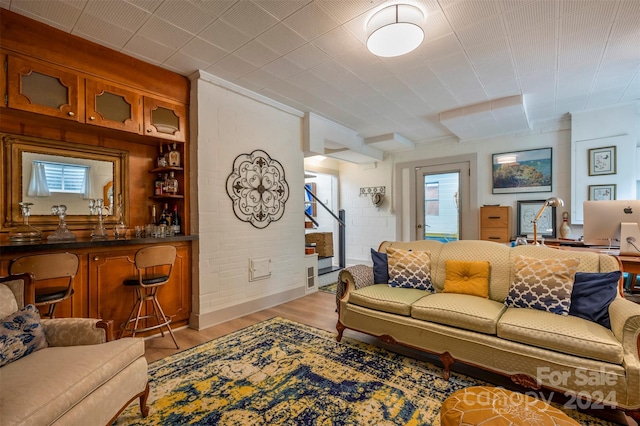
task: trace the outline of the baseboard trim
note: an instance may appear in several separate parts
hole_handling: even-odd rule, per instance
[[[200,330],[237,318],[247,315],[291,301],[299,298],[305,296],[305,287],[299,287],[290,290],[243,303],[218,310],[199,314],[192,312],[190,318],[189,327],[193,329]]]

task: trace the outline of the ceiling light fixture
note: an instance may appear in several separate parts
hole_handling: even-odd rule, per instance
[[[371,17],[367,24],[367,48],[375,55],[382,57],[394,57],[406,54],[414,50],[421,44],[424,39],[424,32],[420,25],[424,20],[424,16],[421,10],[415,6],[404,4],[397,4],[380,10]]]

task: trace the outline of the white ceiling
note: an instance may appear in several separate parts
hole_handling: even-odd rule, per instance
[[[304,112],[309,110],[357,131],[362,138],[376,138],[393,133],[418,144],[453,135],[439,120],[440,113],[511,96],[523,95],[529,125],[535,128],[567,117],[568,113],[632,102],[640,99],[640,0],[406,0],[422,9],[428,15],[424,23],[425,41],[417,50],[398,58],[378,58],[367,51],[365,26],[372,13],[397,1],[365,0],[0,0],[0,6],[95,42],[187,76],[200,69]],[[500,109],[491,110],[495,125],[480,114],[477,136],[503,133],[511,113],[507,107],[502,118]]]

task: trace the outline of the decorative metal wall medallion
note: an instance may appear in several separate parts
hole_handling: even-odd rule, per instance
[[[256,150],[249,154],[238,155],[234,161],[232,173],[228,176],[226,184],[228,194],[232,201],[235,215],[242,221],[249,222],[255,227],[261,229],[266,227],[273,221],[277,221],[283,216],[287,199],[289,195],[289,188],[285,178],[284,169],[278,161],[271,158],[265,151]]]

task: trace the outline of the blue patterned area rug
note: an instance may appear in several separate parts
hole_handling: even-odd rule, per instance
[[[319,291],[334,294],[336,294],[337,288],[337,282],[331,284],[319,287],[318,289]]]
[[[120,425],[398,425],[440,425],[439,413],[442,402],[452,393],[461,388],[485,383],[452,372],[450,381],[443,381],[441,368],[345,337],[340,343],[335,341],[335,334],[280,318],[273,318],[152,363],[149,368],[151,394],[149,398],[150,412],[146,419],[141,418],[137,399],[113,424]],[[584,425],[609,424],[571,410],[570,415]]]

